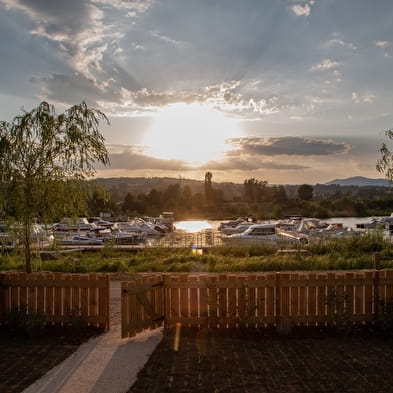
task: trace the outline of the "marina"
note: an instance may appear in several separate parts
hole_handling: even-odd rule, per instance
[[[194,220],[172,221],[170,226],[171,230],[165,230],[163,226],[158,227],[158,222],[139,217],[135,217],[131,220],[120,222],[105,221],[104,225],[98,226],[94,221],[90,222],[86,219],[81,219],[79,224],[67,227],[58,223],[53,224],[52,228],[35,225],[32,235],[32,246],[39,249],[43,255],[64,250],[71,251],[96,251],[111,247],[125,251],[135,251],[150,248],[162,248],[167,247],[205,249],[211,247],[215,247],[239,245],[274,245],[280,248],[297,248],[298,244],[305,245],[311,242],[322,241],[345,236],[360,236],[368,231],[378,229],[382,230],[386,239],[391,239],[391,230],[390,217],[340,217],[323,220],[299,217],[282,220],[259,221],[258,223],[241,219],[221,221],[217,220]],[[10,231],[6,231],[5,226],[1,226],[0,237],[0,245],[3,250],[9,250],[19,247],[17,233]],[[371,223],[374,228],[368,227],[366,223]],[[378,228],[374,222],[381,222]]]

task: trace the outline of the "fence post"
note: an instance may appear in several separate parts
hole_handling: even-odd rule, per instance
[[[6,322],[5,317],[6,319],[6,315],[5,292],[5,287],[3,283],[5,276],[4,274],[0,274],[0,325],[5,323]]]
[[[110,330],[111,326],[111,306],[112,302],[111,295],[111,283],[109,274],[106,274],[106,282],[107,286],[106,291],[107,300],[106,309],[107,317],[107,321],[106,326],[107,324],[107,330]]]
[[[381,258],[381,254],[379,253],[375,253],[374,256],[374,289],[373,293],[374,307],[374,322],[378,321],[379,317],[379,307],[380,295],[379,284],[380,280]]]
[[[374,269],[376,270],[380,270],[381,268],[381,254],[379,253],[374,253]]]

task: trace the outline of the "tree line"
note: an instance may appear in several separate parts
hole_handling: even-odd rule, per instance
[[[393,195],[390,189],[385,187],[355,187],[314,185],[304,184],[296,186],[288,185],[269,185],[267,181],[250,178],[243,181],[241,194],[227,198],[219,183],[212,183],[213,174],[209,172],[205,173],[203,192],[193,192],[189,185],[183,185],[180,180],[169,185],[161,190],[154,188],[147,192],[135,193],[127,192],[122,199],[116,190],[112,193],[113,188],[108,190],[97,184],[92,188],[87,204],[88,213],[93,216],[98,215],[102,212],[109,212],[114,215],[133,216],[157,216],[163,211],[173,211],[177,219],[197,218],[226,219],[242,216],[254,217],[260,219],[279,219],[291,215],[313,216],[323,218],[342,216],[358,216],[389,215],[393,210]]]

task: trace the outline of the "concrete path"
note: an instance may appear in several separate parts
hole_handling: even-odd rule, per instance
[[[144,332],[131,339],[121,339],[120,312],[120,282],[114,281],[111,284],[111,328],[108,332],[81,345],[77,351],[59,365],[54,368],[28,388],[22,393],[126,393],[135,381],[138,371],[142,369],[151,354],[162,338],[162,329]]]

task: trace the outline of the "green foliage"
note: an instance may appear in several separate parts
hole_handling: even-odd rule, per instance
[[[13,308],[8,314],[6,318],[8,328],[12,334],[21,335],[25,335],[29,337],[36,337],[43,334],[44,329],[46,322],[45,316],[37,312],[28,312],[27,306],[22,306],[19,308]]]
[[[31,242],[30,229],[34,219],[44,222],[51,222],[55,217],[78,213],[84,208],[87,196],[82,181],[93,175],[95,161],[105,165],[109,163],[109,156],[102,136],[98,130],[99,122],[108,118],[98,110],[88,108],[84,102],[73,106],[60,115],[56,114],[54,107],[43,101],[38,107],[28,112],[24,111],[10,122],[0,122],[0,195],[1,205],[0,214],[3,218],[12,217],[22,229],[20,239],[25,251],[26,272],[31,272]]]
[[[343,293],[339,293],[336,291],[334,291],[326,297],[325,303],[328,309],[328,314],[332,317],[331,322],[332,326],[340,333],[348,334],[352,332],[354,328],[354,324],[350,317],[352,313],[350,309],[351,306],[348,300],[348,296],[345,292]]]
[[[313,196],[313,188],[311,185],[305,184],[303,184],[299,186],[298,191],[298,196],[300,200],[308,201],[312,200]]]
[[[376,169],[388,179],[391,181],[393,180],[393,155],[391,151],[390,151],[385,143],[383,143],[379,151],[381,155],[381,157],[378,161],[377,160]],[[385,131],[385,135],[390,139],[393,139],[393,129],[392,129]]]
[[[378,300],[377,304],[378,308],[378,317],[376,323],[377,328],[382,331],[385,332],[391,332],[393,329],[393,299],[391,299],[387,301],[382,300]]]
[[[79,332],[83,331],[87,329],[89,325],[88,322],[88,317],[83,315],[82,314],[79,309],[72,309],[68,316],[68,322],[75,331]]]

